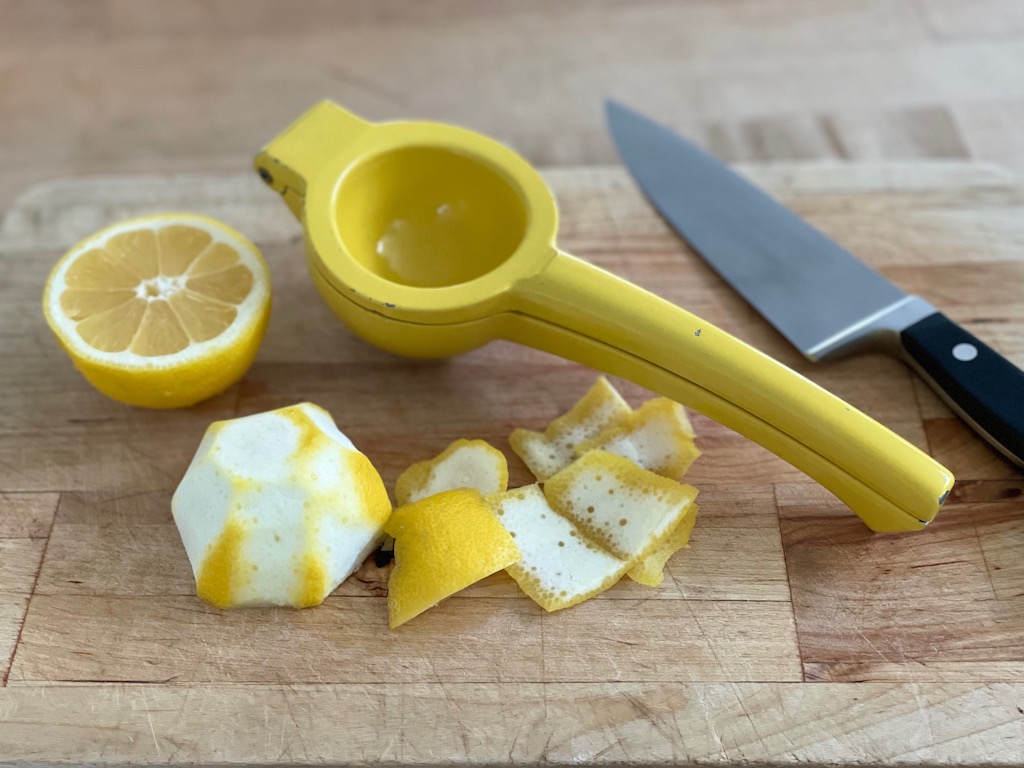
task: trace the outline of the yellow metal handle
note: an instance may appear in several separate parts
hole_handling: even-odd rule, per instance
[[[540,274],[516,284],[513,310],[526,319],[512,334],[520,341],[628,378],[693,408],[761,444],[828,488],[876,531],[901,531],[919,529],[934,517],[952,485],[952,473],[909,442],[804,377],[721,330],[673,304],[581,260],[560,252]]]

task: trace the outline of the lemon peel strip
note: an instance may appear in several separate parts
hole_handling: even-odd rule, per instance
[[[521,554],[520,560],[505,569],[527,595],[547,611],[559,610],[578,604],[613,586],[627,570],[629,564],[608,552],[586,537],[577,526],[554,510],[537,484],[489,496],[487,500],[495,510],[501,523],[515,539]]]
[[[434,458],[413,464],[402,473],[396,481],[395,493],[398,504],[408,504],[441,492],[461,488],[472,488],[484,495],[506,491],[508,483],[508,470],[507,461],[503,453],[483,440],[460,439],[453,442]]]
[[[390,575],[388,585],[389,627],[395,629],[462,589],[515,563],[522,556],[513,539],[480,493],[472,489],[456,489],[439,493],[395,509],[384,527],[385,532],[394,537],[395,566]]]
[[[587,536],[621,559],[634,563],[650,554],[672,531],[686,513],[697,494],[696,489],[640,468],[629,460],[608,452],[595,450],[585,454],[568,467],[550,478],[544,486],[545,494],[554,509],[577,525]]]
[[[697,503],[692,503],[684,517],[663,541],[649,554],[627,570],[627,575],[633,580],[646,586],[657,587],[664,581],[664,569],[671,556],[681,549],[688,547],[691,534],[696,521],[696,517],[699,510]]]
[[[633,410],[604,376],[598,378],[585,395],[564,414],[551,421],[543,433],[517,428],[511,434],[509,440],[512,449],[524,462],[539,481],[543,482],[572,462],[574,446],[598,435],[610,428],[624,423]]]
[[[694,442],[695,433],[682,405],[661,396],[645,402],[635,411],[628,415],[622,423],[605,430],[596,436],[581,442],[574,447],[574,454],[578,457],[591,450],[605,450],[631,460],[642,468],[681,482],[692,463],[701,455]]]

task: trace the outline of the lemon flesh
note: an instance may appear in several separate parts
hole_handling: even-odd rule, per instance
[[[399,504],[408,504],[441,492],[461,488],[472,488],[484,495],[505,491],[508,483],[508,467],[504,454],[483,440],[471,440],[461,439],[453,442],[440,454],[432,459],[414,464],[404,471],[397,480],[395,489],[396,499]]]
[[[388,581],[389,626],[393,629],[407,622],[453,594],[518,561],[520,554],[513,540],[479,492],[471,489],[458,489],[443,492],[395,509],[385,527],[386,534],[394,537],[395,566]]]
[[[76,367],[100,391],[117,400],[145,407],[166,408],[187,406],[217,394],[240,379],[252,363],[266,329],[270,307],[270,277],[265,261],[254,245],[236,231],[213,219],[187,213],[126,220],[94,234],[68,251],[52,270],[44,290],[43,307],[47,322]]]
[[[379,543],[391,506],[384,484],[368,458],[337,428],[327,411],[309,403],[211,424],[172,499],[172,513],[194,573],[199,597],[216,607],[271,606],[309,607],[318,604],[360,565]]]

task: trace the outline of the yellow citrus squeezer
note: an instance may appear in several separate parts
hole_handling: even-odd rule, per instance
[[[307,262],[318,291],[337,316],[366,341],[400,355],[429,358],[457,355],[494,339],[505,339],[543,350],[628,379],[690,407],[768,448],[834,493],[875,531],[920,530],[934,517],[954,482],[950,472],[904,439],[787,367],[677,306],[565,252],[556,246],[557,210],[553,196],[538,173],[525,160],[493,139],[455,126],[421,121],[370,123],[327,101],[315,105],[272,141],[255,158],[256,169],[266,183],[278,192],[304,227]]]

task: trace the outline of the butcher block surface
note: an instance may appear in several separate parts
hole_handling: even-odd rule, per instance
[[[690,547],[671,559],[664,584],[654,590],[625,580],[597,599],[547,615],[502,572],[475,585],[393,632],[387,628],[387,570],[368,562],[317,609],[219,611],[199,602],[169,500],[209,423],[309,400],[324,407],[379,469],[390,491],[401,470],[461,437],[485,438],[508,455],[512,486],[533,479],[507,444],[512,427],[541,428],[587,390],[597,371],[502,341],[446,362],[400,360],[355,339],[321,303],[306,272],[299,226],[278,199],[251,176],[111,178],[57,182],[28,190],[4,216],[0,236],[0,766],[55,763],[442,765],[567,763],[630,764],[1020,765],[1024,753],[1024,477],[971,433],[901,362],[873,354],[817,367],[805,361],[680,242],[617,167],[579,167],[546,172],[560,204],[560,246],[680,304],[794,367],[937,457],[959,480],[947,505],[925,532],[874,535],[830,494],[766,450],[694,412],[701,455],[687,477],[700,491],[700,512]],[[69,245],[102,226],[130,215],[181,210],[212,214],[246,233],[265,251],[273,276],[273,315],[258,361],[239,385],[191,410],[147,411],[118,404],[92,390],[56,345],[41,314],[41,290],[49,269]],[[992,167],[955,163],[902,165],[771,165],[742,170],[909,292],[919,293],[1019,365],[1024,365],[1024,195],[1010,176]],[[653,395],[625,380],[614,381],[634,406]]]

